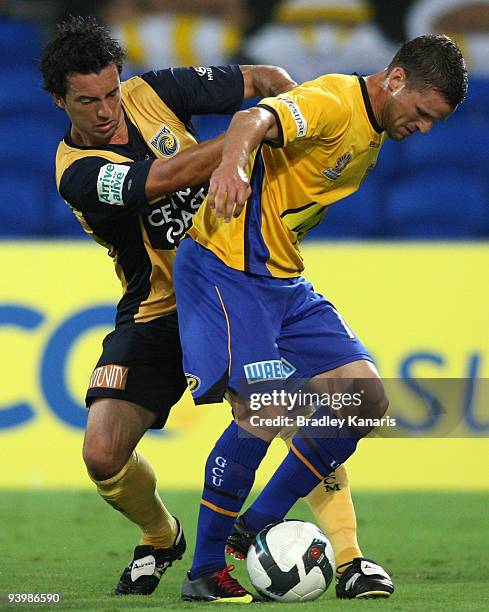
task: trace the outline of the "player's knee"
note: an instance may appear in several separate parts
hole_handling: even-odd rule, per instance
[[[381,419],[387,411],[389,405],[389,401],[384,387],[380,379],[371,379],[365,382],[365,391],[362,403],[362,417],[372,419]]]
[[[356,406],[349,409],[349,414],[352,414],[356,419],[355,421],[358,432],[362,437],[369,434],[379,422],[385,414],[388,408],[389,402],[384,387],[380,378],[372,378],[358,381],[355,389],[357,396],[362,398]]]
[[[373,418],[377,419],[381,419],[386,413],[388,409],[389,405],[389,400],[384,390],[381,396],[375,399],[372,408],[372,412]]]
[[[86,442],[83,449],[83,459],[90,475],[94,480],[101,481],[111,478],[121,471],[121,470],[127,462],[127,458],[116,452],[97,443]]]

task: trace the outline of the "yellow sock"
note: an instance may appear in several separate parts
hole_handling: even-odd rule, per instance
[[[356,517],[350,490],[347,472],[345,466],[341,465],[323,481],[305,498],[319,526],[327,536],[333,546],[338,573],[342,573],[346,567],[354,558],[363,556],[357,541],[357,526]]]
[[[357,541],[357,525],[354,507],[350,490],[348,476],[345,466],[341,465],[314,489],[305,499],[313,514],[318,525],[331,542],[335,555],[337,574],[343,573],[347,566],[354,558],[363,556]],[[281,431],[281,436],[289,448],[296,430],[290,429]]]
[[[175,518],[168,512],[156,490],[156,476],[151,466],[143,456],[134,451],[128,462],[119,473],[109,479],[102,481],[94,481],[98,492],[104,500],[118,510],[131,521],[139,526],[142,532],[140,544],[148,544],[158,548],[166,548],[172,546],[177,535],[177,524]]]

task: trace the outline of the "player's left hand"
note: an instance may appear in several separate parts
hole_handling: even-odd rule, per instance
[[[211,176],[208,194],[208,205],[215,210],[217,218],[224,218],[224,222],[230,222],[231,217],[237,218],[241,213],[251,193],[251,189],[249,184],[249,180],[244,170],[236,166],[231,167],[224,160]]]

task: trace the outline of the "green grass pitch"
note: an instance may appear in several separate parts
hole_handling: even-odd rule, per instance
[[[99,499],[95,492],[11,492],[1,490],[0,495],[0,540],[1,544],[0,575],[1,610],[42,609],[39,605],[6,604],[5,592],[60,593],[63,602],[48,609],[102,611],[157,609],[197,609],[199,604],[185,604],[179,600],[180,586],[191,560],[199,496],[197,492],[166,492],[163,496],[170,510],[182,519],[189,546],[184,558],[168,571],[156,592],[150,597],[115,597],[111,593],[137,541],[137,529]],[[430,611],[461,610],[465,612],[489,610],[489,582],[487,570],[487,551],[489,547],[489,530],[487,524],[489,497],[488,493],[431,493],[425,492],[383,493],[357,493],[355,497],[361,542],[364,552],[385,566],[392,574],[396,587],[396,593],[388,600],[336,601],[332,587],[317,601],[304,604],[287,604],[287,610],[382,611]],[[307,509],[300,504],[290,516],[311,520]],[[238,563],[237,574],[248,587],[244,563]],[[280,603],[259,604],[259,611],[277,610]],[[228,605],[226,609],[237,609],[236,605]]]

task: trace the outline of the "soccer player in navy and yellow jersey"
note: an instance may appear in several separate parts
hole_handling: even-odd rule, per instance
[[[243,551],[258,530],[283,518],[298,498],[307,496],[355,451],[358,441],[372,429],[371,424],[384,415],[388,404],[382,383],[368,352],[334,307],[301,276],[303,265],[299,244],[310,229],[322,221],[329,206],[357,190],[376,162],[380,147],[387,136],[400,141],[416,132],[428,133],[436,121],[447,119],[465,97],[468,77],[461,51],[447,36],[423,36],[405,43],[385,70],[370,76],[325,75],[280,96],[262,100],[257,107],[236,114],[226,135],[221,164],[211,178],[208,199],[200,209],[177,254],[174,275],[185,371],[192,384],[195,403],[222,401],[225,393],[233,399],[237,422],[232,422],[217,442],[207,461],[194,560],[181,594],[185,600],[212,600],[211,576],[225,566],[222,544],[228,539],[228,548]],[[252,506],[234,524],[253,482],[255,472],[276,432],[257,427],[249,416],[247,401],[260,384],[282,390],[285,384],[292,388],[306,380],[310,391],[343,393],[341,416],[358,418],[342,426],[323,405],[318,408],[315,421],[300,428],[292,437],[289,453]],[[391,579],[382,568],[370,560],[358,556],[341,562],[337,576],[337,596],[344,598],[387,596],[394,591]],[[356,405],[350,401],[356,392],[362,397]]]
[[[148,428],[163,428],[172,405],[178,401],[187,385],[182,366],[172,275],[175,247],[204,198],[208,178],[221,159],[222,137],[198,146],[191,122],[191,115],[207,113],[232,113],[240,108],[244,98],[275,94],[289,89],[295,85],[286,72],[277,67],[257,66],[164,69],[135,77],[121,84],[119,78],[125,53],[105,28],[92,19],[71,18],[59,26],[57,36],[45,47],[41,65],[45,88],[52,96],[56,105],[67,113],[72,124],[58,148],[55,174],[59,191],[86,231],[109,251],[124,292],[118,305],[115,329],[104,340],[102,354],[91,377],[86,399],[89,413],[82,457],[101,497],[141,528],[142,536],[129,566],[125,569],[115,590],[119,594],[151,594],[164,572],[185,551],[185,541],[180,524],[165,508],[156,490],[156,477],[150,465],[134,448]],[[226,591],[244,591],[230,581]]]

